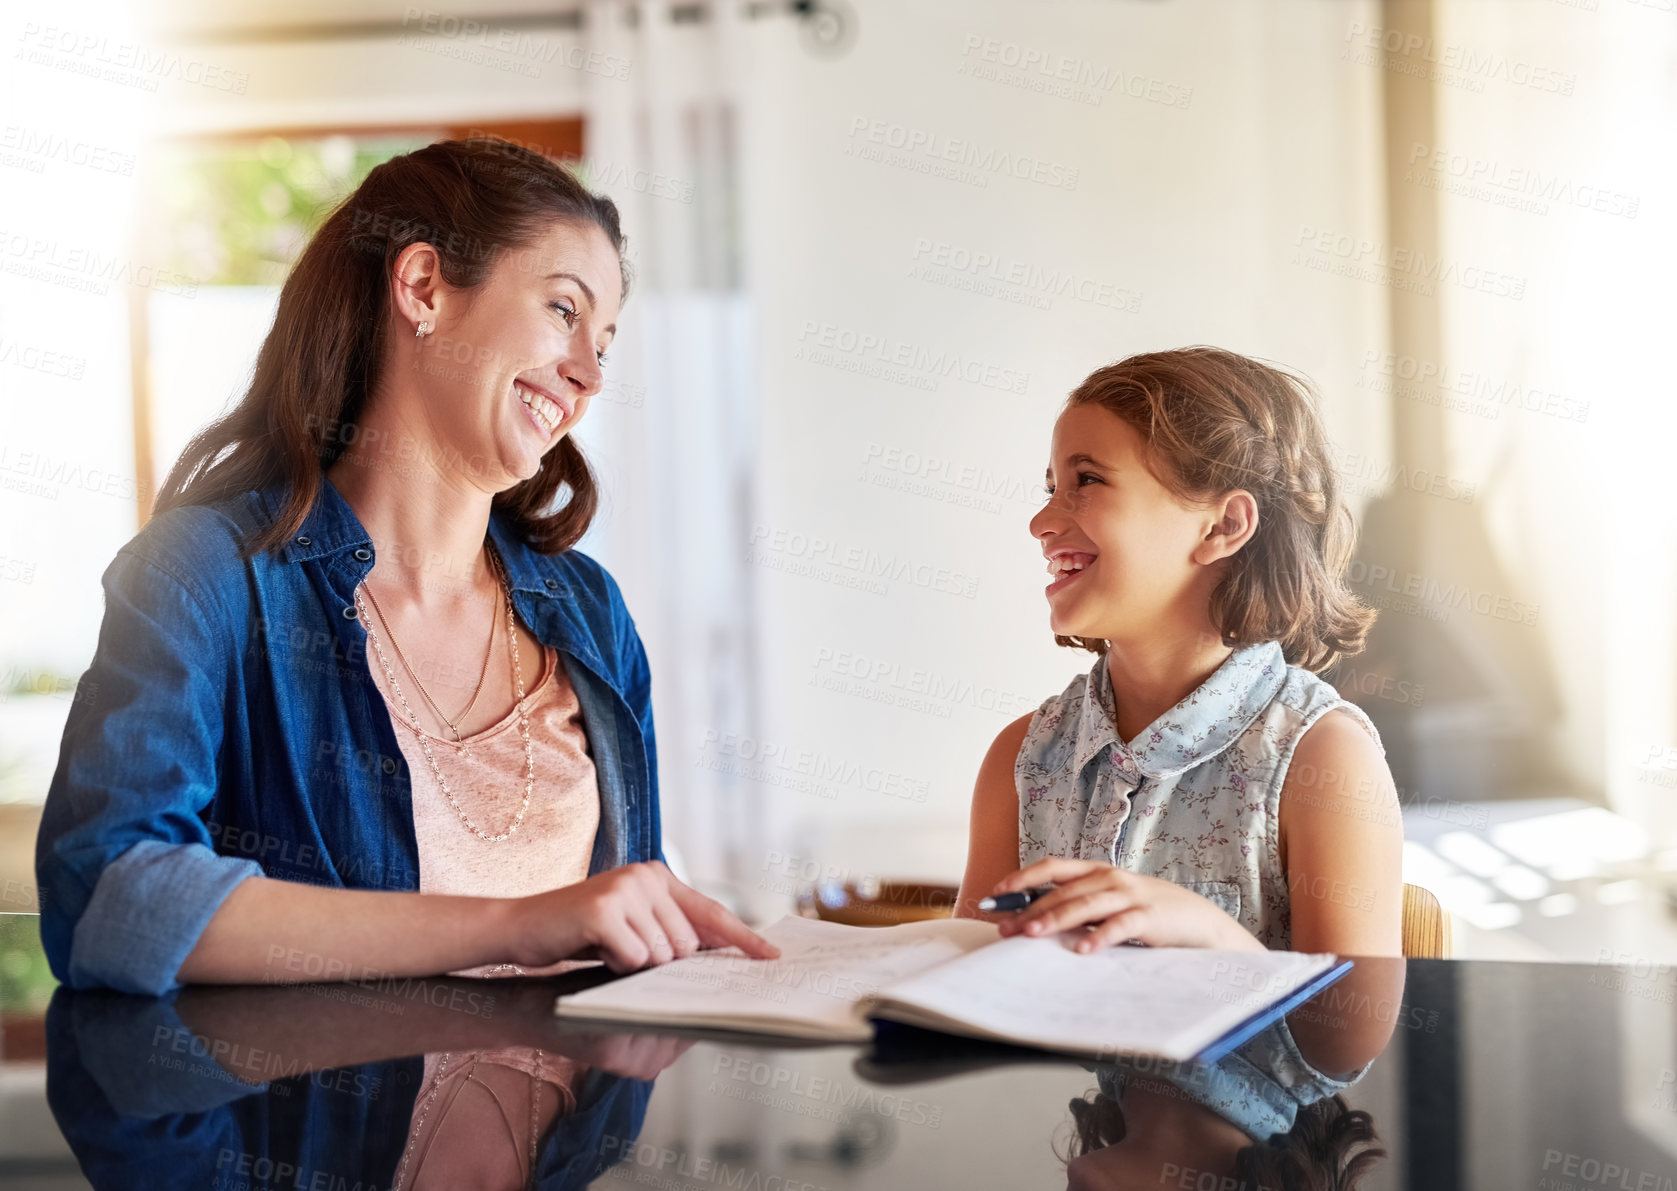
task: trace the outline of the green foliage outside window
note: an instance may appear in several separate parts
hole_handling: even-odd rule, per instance
[[[43,1013],[56,985],[39,938],[39,918],[34,914],[0,913],[0,1012],[14,1016],[35,1016]]]
[[[172,145],[152,180],[155,208],[162,223],[162,246],[168,267],[205,285],[280,286],[300,250],[336,204],[360,183],[376,164],[429,143],[431,138],[410,136],[364,139],[335,135],[308,139],[272,137],[245,143],[208,142]]]

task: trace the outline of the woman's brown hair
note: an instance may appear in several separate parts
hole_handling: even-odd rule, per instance
[[[1135,355],[1093,372],[1069,397],[1067,406],[1099,405],[1135,428],[1145,441],[1154,475],[1179,499],[1194,504],[1240,488],[1252,494],[1259,510],[1255,535],[1231,559],[1211,599],[1211,618],[1228,646],[1278,641],[1288,662],[1319,672],[1341,657],[1360,651],[1376,614],[1351,593],[1343,578],[1355,541],[1351,515],[1341,499],[1334,466],[1309,383],[1297,375],[1228,351],[1205,346]],[[1056,635],[1057,643],[1104,652],[1105,641]]]
[[[407,246],[423,241],[437,250],[443,279],[466,290],[484,283],[505,253],[527,247],[556,220],[599,227],[623,259],[624,240],[615,203],[589,191],[565,168],[537,153],[497,137],[442,141],[382,162],[331,213],[297,260],[281,291],[274,323],[259,351],[249,389],[234,408],[198,433],[187,445],[159,491],[155,513],[183,505],[208,504],[283,480],[289,489],[287,504],[275,521],[247,544],[252,555],[287,541],[303,523],[318,494],[323,473],[356,438],[358,420],[379,381],[394,261]],[[574,439],[568,435],[544,457],[537,474],[495,497],[493,504],[533,549],[556,554],[580,540],[595,512],[599,498],[592,471]],[[569,498],[554,508],[563,489]]]

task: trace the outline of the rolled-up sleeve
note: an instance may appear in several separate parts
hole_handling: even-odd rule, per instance
[[[104,574],[105,612],[93,661],[76,688],[38,837],[36,863],[41,892],[43,945],[56,976],[74,988],[105,987],[155,995],[178,986],[177,971],[220,905],[239,882],[262,871],[255,861],[217,855],[200,814],[215,797],[231,674],[241,647],[231,617],[183,576],[130,547],[121,551]]]

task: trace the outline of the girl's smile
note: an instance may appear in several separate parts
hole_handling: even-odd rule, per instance
[[[1045,595],[1049,597],[1071,585],[1095,564],[1098,556],[1091,552],[1079,551],[1063,547],[1055,547],[1044,552],[1048,562],[1048,573],[1056,578],[1045,589]]]

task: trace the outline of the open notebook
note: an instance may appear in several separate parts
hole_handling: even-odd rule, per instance
[[[787,916],[762,933],[782,951],[779,960],[749,960],[736,949],[703,952],[556,1000],[555,1013],[567,1018],[736,1031],[816,1040],[867,1041],[873,1017],[934,1030],[1091,1057],[1131,1054],[1211,1061],[1347,972],[1352,964],[1329,955],[1119,946],[1083,956],[1070,949],[1076,936],[1002,939],[994,924],[971,920],[940,920],[871,929]]]

